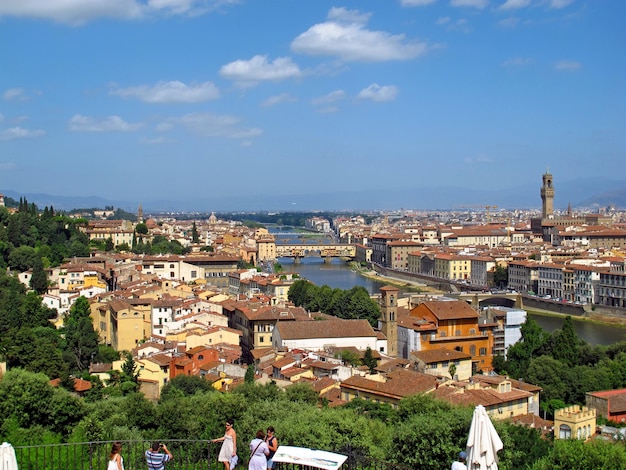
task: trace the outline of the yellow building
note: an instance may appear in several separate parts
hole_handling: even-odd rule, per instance
[[[435,255],[435,266],[434,275],[439,278],[453,280],[469,280],[471,277],[471,257],[448,253],[439,253]]]
[[[554,423],[554,439],[581,439],[586,440],[595,434],[596,428],[596,410],[583,406],[574,405],[561,409],[555,410]]]
[[[130,351],[151,334],[151,299],[129,299],[128,301],[122,300],[113,300],[106,303],[96,302],[91,305],[91,315],[94,328],[104,343],[109,345],[117,351]]]
[[[186,339],[187,348],[192,349],[199,346],[210,346],[220,344],[228,344],[238,346],[240,343],[241,332],[228,327],[216,326],[205,330],[196,329],[188,332]]]
[[[258,262],[267,260],[271,261],[276,259],[276,246],[274,237],[271,235],[262,235],[256,239],[257,247],[257,258]]]

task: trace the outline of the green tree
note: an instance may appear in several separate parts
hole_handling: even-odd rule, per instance
[[[567,395],[568,387],[571,382],[569,376],[570,370],[564,367],[562,363],[549,356],[541,356],[532,360],[527,371],[527,377],[525,377],[525,381],[542,387],[542,401],[549,401],[553,399],[559,399],[563,400]]]
[[[297,306],[303,306],[306,300],[307,296],[307,290],[314,286],[307,280],[302,279],[294,282],[290,287],[288,293],[288,299],[292,302]]]
[[[68,367],[62,356],[63,341],[57,330],[49,326],[42,326],[38,327],[26,327],[9,331],[6,336],[6,360],[9,368],[22,368],[33,373],[43,373],[52,379],[68,375]]]
[[[192,242],[195,243],[199,243],[200,239],[199,238],[199,234],[197,228],[196,223],[194,220],[192,227]]]
[[[508,286],[508,269],[500,265],[497,265],[494,271],[494,285],[501,288]]]
[[[8,370],[0,382],[0,412],[4,419],[13,419],[21,428],[28,428],[40,426],[65,433],[75,424],[79,422],[83,415],[83,408],[77,399],[68,394],[65,390],[53,388],[49,382],[49,378],[42,374],[37,374],[19,369]]]
[[[364,353],[362,361],[363,364],[368,367],[370,374],[374,373],[377,366],[378,362],[373,356],[373,355],[372,351],[370,347],[367,347]]]
[[[578,365],[579,357],[579,345],[580,341],[577,336],[574,330],[572,316],[566,316],[561,330],[558,330],[553,333],[551,339],[551,352],[553,357],[568,366],[571,367]]]
[[[43,266],[43,262],[41,257],[36,257],[34,262],[32,274],[30,281],[30,286],[33,290],[39,294],[43,294],[47,292],[48,284],[47,276]]]
[[[109,252],[113,251],[115,248],[115,246],[112,238],[110,237],[109,237],[105,240],[104,247],[104,251]]]
[[[460,449],[464,448],[467,441],[467,435],[471,421],[472,410],[468,408],[452,408],[444,412],[440,411],[427,413],[425,412],[413,414],[407,419],[397,421],[393,434],[389,457],[391,461],[414,468],[449,468],[450,462]]]
[[[11,250],[8,261],[9,266],[13,269],[19,272],[24,272],[33,268],[38,258],[36,251],[33,247],[23,245]]]
[[[319,398],[319,394],[312,388],[310,384],[304,383],[299,384],[298,383],[291,385],[285,389],[285,397],[288,401],[292,402],[303,403],[307,403],[313,405],[317,404]]]
[[[197,393],[206,393],[215,391],[210,382],[199,376],[179,375],[168,382],[163,388],[161,392],[161,401],[167,400],[173,397],[191,396]]]
[[[245,384],[253,384],[255,381],[255,365],[253,364],[249,364],[246,371],[244,379]]]
[[[135,227],[135,232],[138,234],[145,235],[149,233],[149,231],[148,227],[145,223],[141,222],[139,223],[137,223]]]
[[[535,357],[539,356],[547,341],[549,335],[532,319],[527,318],[521,327],[521,338],[519,341],[508,348],[507,353],[506,369],[514,379],[525,378],[530,361]]]
[[[67,345],[68,358],[71,358],[71,369],[81,371],[87,369],[92,359],[98,352],[98,344],[99,340],[97,332],[95,332],[90,315],[90,309],[89,302],[84,296],[80,296],[74,303],[64,321],[64,332]]]
[[[125,361],[122,365],[122,382],[129,382],[134,385],[126,385],[127,389],[130,390],[137,391],[139,387],[139,367],[133,359],[132,354],[127,352],[125,355]]]
[[[587,442],[576,439],[558,440],[554,441],[554,446],[552,450],[548,455],[529,465],[530,470],[547,470],[562,469],[595,470],[599,469],[608,470],[620,470],[626,468],[626,451],[624,446],[598,439]]]

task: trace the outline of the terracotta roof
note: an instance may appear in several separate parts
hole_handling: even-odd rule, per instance
[[[329,320],[311,321],[277,322],[276,326],[283,340],[289,340],[323,338],[375,337],[376,334],[367,320]]]
[[[399,369],[389,373],[387,382],[382,382],[371,380],[358,376],[351,377],[341,383],[341,387],[364,391],[392,398],[400,399],[406,396],[432,391],[436,387],[437,379],[433,376],[419,373],[414,371]]]
[[[467,302],[458,300],[460,301],[426,301],[414,308],[411,312],[411,316],[417,316],[422,317],[422,313],[425,309],[433,315],[439,320],[448,320],[472,318],[473,319],[478,319],[478,314]]]
[[[415,351],[411,353],[414,357],[422,361],[427,364],[456,360],[471,359],[471,355],[463,352],[443,348],[439,349],[427,350],[419,351]]]

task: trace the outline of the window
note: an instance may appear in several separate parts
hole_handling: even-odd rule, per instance
[[[570,426],[566,425],[567,424],[562,424],[559,428],[559,438],[562,439],[571,439],[572,435]]]
[[[470,355],[474,356],[476,353],[476,346],[474,345],[470,345]]]
[[[447,336],[445,331],[441,331],[440,334],[441,337],[445,337]]]
[[[480,347],[479,354],[481,356],[486,356],[487,350],[487,348],[483,348],[485,347],[481,348]]]
[[[471,328],[469,332],[471,336],[472,335],[475,335],[476,334],[476,330],[477,329]]]

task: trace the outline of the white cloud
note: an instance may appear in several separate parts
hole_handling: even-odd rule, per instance
[[[110,116],[106,118],[98,120],[91,117],[76,114],[69,120],[69,127],[71,131],[82,132],[130,132],[135,131],[141,128],[143,124],[137,123],[134,124],[128,123],[118,116]]]
[[[451,0],[450,5],[456,7],[471,7],[481,9],[485,8],[488,4],[490,0]]]
[[[399,91],[396,86],[381,86],[375,83],[374,83],[359,92],[358,97],[362,99],[367,99],[378,102],[391,101],[395,99]]]
[[[218,9],[224,6],[239,3],[241,0],[148,0],[147,4],[150,9],[168,14],[172,14],[192,16],[198,16]]]
[[[574,61],[571,61],[563,60],[558,62],[554,65],[555,70],[568,71],[574,71],[579,70],[582,66],[582,64],[578,62]]]
[[[141,17],[143,8],[139,0],[66,0],[62,1],[44,0],[0,0],[0,16],[11,16],[47,19],[67,24],[79,25],[94,19],[103,17],[124,19]]]
[[[336,102],[345,98],[345,92],[342,90],[336,90],[323,96],[311,99],[311,103],[314,105],[328,104]]]
[[[135,87],[123,88],[118,88],[110,91],[110,94],[120,96],[126,98],[136,98],[148,103],[196,103],[219,98],[219,91],[215,85],[211,82],[206,82],[195,85],[187,85],[179,81],[173,81],[165,82],[161,81],[152,86],[148,86],[144,85]]]
[[[450,21],[450,17],[440,17],[436,20],[436,24],[439,25],[444,25],[449,23]]]
[[[17,168],[17,165],[14,163],[16,162],[0,162],[0,170],[5,171],[9,171],[13,170]]]
[[[207,13],[226,5],[239,3],[239,0],[102,0],[0,0],[0,16],[11,16],[44,19],[74,25],[80,25],[99,18],[132,19],[145,17],[156,14],[196,16]]]
[[[241,83],[253,85],[261,81],[278,81],[287,79],[300,77],[302,73],[298,66],[288,57],[279,57],[269,62],[266,55],[257,55],[249,60],[236,60],[221,67],[219,72],[221,76]]]
[[[39,137],[45,134],[45,131],[41,130],[33,129],[27,129],[17,126],[12,128],[11,128],[0,131],[0,141],[6,141],[20,139],[26,139]]]
[[[400,0],[401,5],[410,7],[417,6],[423,6],[432,4],[436,2],[436,0]]]
[[[527,7],[531,4],[532,0],[506,0],[504,4],[502,4],[499,8],[503,10],[507,10],[518,9]]]
[[[573,0],[550,0],[550,7],[555,9],[559,9],[563,8],[567,6],[573,2]]]
[[[374,31],[366,29],[362,20],[367,17],[352,12],[348,15],[338,15],[331,10],[328,21],[314,25],[292,41],[291,46],[293,51],[304,54],[337,56],[346,61],[362,61],[367,62],[411,59],[422,55],[428,51],[428,44],[415,41],[407,41],[404,34],[393,35],[383,31]],[[354,21],[355,17],[362,21]]]
[[[502,66],[507,67],[521,67],[529,65],[531,63],[531,59],[527,58],[519,57],[514,57],[516,58],[512,58],[505,60],[502,64]]]
[[[223,137],[237,139],[247,139],[256,137],[262,134],[262,130],[258,128],[245,128],[240,126],[241,120],[237,117],[226,115],[216,115],[209,113],[190,113],[183,116],[171,118],[161,125],[157,126],[158,130],[171,129],[177,126],[181,126],[192,132],[205,137]]]
[[[25,90],[21,88],[10,88],[12,89],[7,89],[3,94],[3,98],[8,101],[15,100],[20,100],[22,101],[27,99],[27,97],[25,93]]]
[[[282,94],[271,96],[261,103],[261,106],[265,107],[269,107],[283,103],[292,102],[298,101],[297,99],[291,95],[287,93],[282,93]]]
[[[371,13],[362,13],[357,10],[349,10],[343,7],[332,7],[327,15],[327,19],[334,21],[348,23],[366,24],[369,20]]]

